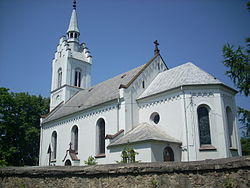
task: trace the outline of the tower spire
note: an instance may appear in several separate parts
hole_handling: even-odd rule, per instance
[[[79,29],[78,28],[77,16],[76,11],[76,0],[73,0],[73,8],[70,20],[69,26],[67,31],[68,39],[72,40],[70,39],[74,40],[72,41],[78,40],[80,33]]]

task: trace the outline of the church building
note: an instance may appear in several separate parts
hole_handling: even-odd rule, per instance
[[[122,151],[127,147],[131,147],[137,153],[135,161],[144,162],[185,161],[191,161],[232,157],[241,155],[241,150],[239,132],[237,124],[235,98],[236,90],[226,85],[211,75],[190,62],[173,68],[168,67],[160,54],[157,41],[154,42],[155,48],[153,57],[142,65],[96,85],[91,85],[91,75],[92,57],[85,43],[80,43],[80,32],[77,21],[76,6],[74,2],[67,35],[60,38],[52,65],[52,75],[50,105],[50,112],[47,117],[41,118],[41,128],[39,166],[57,165],[55,166],[71,165],[76,166],[83,165],[89,156],[93,156],[99,164],[115,163],[121,160]]]

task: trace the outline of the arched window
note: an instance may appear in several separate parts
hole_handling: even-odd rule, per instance
[[[235,145],[235,138],[234,134],[235,136],[234,127],[234,119],[233,114],[230,108],[228,106],[226,109],[227,121],[228,135],[229,143],[229,147],[234,147]]]
[[[65,166],[72,166],[71,161],[69,159],[65,161]]]
[[[75,127],[74,125],[71,131],[71,136],[72,150],[75,150],[73,151],[78,152],[78,128],[75,124]]]
[[[52,157],[51,155],[53,161],[54,160],[56,159],[57,149],[57,133],[55,130],[52,134],[51,140],[52,146]]]
[[[103,118],[100,118],[97,122],[97,137],[96,135],[97,141],[97,155],[100,154],[105,154],[105,122]]]
[[[81,85],[81,70],[80,69],[76,69],[75,72],[74,86],[80,87]]]
[[[164,148],[163,155],[164,162],[169,161],[174,161],[174,153],[172,149],[172,148],[167,146],[167,147]]]
[[[201,105],[203,106],[199,106],[197,110],[198,118],[199,135],[200,141],[200,145],[211,145],[211,140],[210,129],[209,112],[209,108],[207,106]]]
[[[61,87],[62,83],[62,70],[60,67],[58,70],[58,80],[57,84],[58,88]]]

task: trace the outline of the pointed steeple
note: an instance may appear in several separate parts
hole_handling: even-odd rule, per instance
[[[80,33],[79,29],[78,28],[77,16],[76,11],[76,1],[74,0],[73,3],[73,8],[70,21],[69,26],[67,31],[68,39],[76,39],[78,40]]]
[[[76,13],[76,9],[74,8],[73,8],[71,17],[69,27],[67,31],[67,33],[72,32],[76,32],[80,33],[79,29],[78,28],[77,17]]]

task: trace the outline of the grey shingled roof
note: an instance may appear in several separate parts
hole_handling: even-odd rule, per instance
[[[86,89],[80,91],[75,95],[68,101],[63,105],[59,107],[53,111],[44,119],[43,123],[46,123],[60,118],[86,109],[94,106],[100,104],[110,101],[119,97],[119,86],[122,85],[126,85],[143,69],[146,64],[119,75],[103,82],[90,88]]]
[[[157,126],[144,122],[144,123],[139,124],[138,126],[130,131],[126,134],[110,144],[108,147],[120,145],[123,145],[129,143],[134,143],[144,141],[148,141],[152,140],[159,141],[176,143],[180,143],[181,145],[181,141],[170,136],[162,130]]]
[[[219,80],[214,77],[201,69],[192,63],[188,63],[184,64],[171,69],[169,69],[157,75],[156,77],[144,92],[140,95],[138,99],[147,97],[148,96],[152,95],[165,91],[178,87],[186,85],[200,85],[205,84],[203,85],[212,84],[223,84]]]

